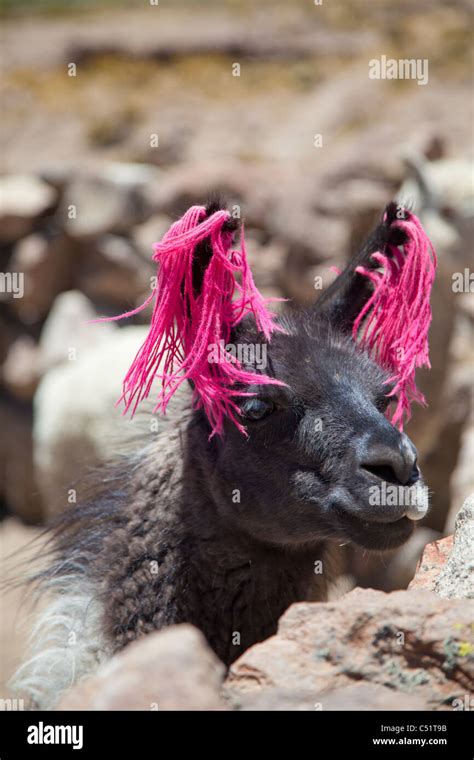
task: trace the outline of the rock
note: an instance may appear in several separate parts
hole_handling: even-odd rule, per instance
[[[474,169],[474,164],[472,160],[460,159],[445,159],[439,161],[427,162],[424,167],[427,177],[427,183],[443,210],[450,210],[453,215],[474,215],[474,190],[472,180]]]
[[[108,182],[128,190],[138,190],[144,188],[150,183],[159,181],[162,177],[162,172],[155,166],[142,163],[136,163],[112,162],[103,167],[98,176]]]
[[[160,121],[159,145],[147,143],[143,143],[142,132],[137,134],[138,140],[135,138],[133,154],[136,159],[144,162],[148,165],[153,165],[157,171],[161,171],[165,175],[164,169],[171,169],[183,161],[183,157],[188,156],[191,140],[194,136],[195,125],[187,120],[180,120],[179,112],[169,120]],[[156,134],[156,120],[149,115],[147,130],[149,135]]]
[[[387,183],[362,177],[345,178],[333,184],[330,194],[319,194],[313,201],[312,207],[314,211],[322,213],[349,216],[352,222],[356,222],[370,212],[372,219],[364,231],[364,235],[371,227],[374,216],[380,217],[385,204],[392,199]]]
[[[472,403],[472,388],[474,384],[474,356],[473,339],[474,317],[474,293],[461,293],[456,295],[456,303],[458,311],[450,351],[450,362],[454,365],[452,371],[452,391],[458,398],[457,407],[463,423],[459,442],[458,454],[455,468],[451,475],[450,486],[451,505],[446,519],[445,533],[453,533],[456,517],[459,507],[470,494],[474,492],[474,469],[472,465],[474,458],[474,407]]]
[[[71,165],[70,167],[67,161],[60,161],[51,159],[46,166],[41,167],[39,170],[39,174],[40,178],[55,190],[59,196],[61,196],[70,180],[74,170]]]
[[[0,499],[3,499],[10,511],[17,515],[27,523],[35,523],[41,520],[42,514],[42,505],[33,466],[32,421],[31,409],[23,405],[10,402],[0,402],[0,429],[3,433],[0,437]]]
[[[452,535],[428,544],[425,548],[417,566],[415,575],[408,587],[410,589],[426,589],[433,591],[435,586],[435,582],[446,562],[453,548],[453,537]]]
[[[137,253],[128,239],[117,235],[104,235],[97,240],[83,252],[83,260],[79,269],[76,282],[79,289],[92,301],[101,305],[104,304],[126,310],[143,301],[150,292],[151,277],[156,274],[156,265],[152,264],[151,260],[147,263],[143,261]]]
[[[74,239],[85,240],[112,232],[117,233],[124,233],[131,227],[143,220],[145,213],[145,208],[142,195],[132,188],[94,176],[78,176],[69,183],[66,189],[58,212],[58,216],[69,236]]]
[[[350,710],[359,711],[388,710],[407,711],[428,709],[426,701],[416,695],[404,694],[402,701],[399,694],[387,687],[363,682],[353,684],[319,694],[308,692],[279,688],[263,690],[257,693],[239,694],[232,694],[230,703],[234,709],[248,711],[311,711]]]
[[[436,339],[431,341],[431,359],[434,369],[429,372],[420,372],[420,386],[427,398],[429,406],[428,413],[418,408],[408,431],[419,451],[421,471],[430,488],[430,510],[423,524],[440,532],[452,531],[453,521],[457,507],[472,490],[472,467],[463,464],[461,457],[467,455],[462,449],[465,440],[464,435],[472,424],[472,372],[473,350],[466,340],[461,341],[459,309],[455,316],[451,331],[444,334],[442,342],[438,343],[443,328],[438,329],[443,318],[450,320],[449,306],[444,313],[440,308],[440,301],[432,305],[435,310],[430,335],[436,335]]]
[[[456,518],[454,534],[427,545],[419,562],[415,576],[408,588],[413,589],[427,589],[447,598],[474,598],[474,494],[467,498],[458,513]]]
[[[424,228],[430,238],[435,244],[437,251],[441,251],[444,256],[456,255],[456,251],[460,249],[461,245],[461,238],[454,226],[447,221],[437,212],[430,209],[424,209],[422,219]]]
[[[19,335],[17,339],[10,345],[5,361],[1,369],[1,378],[6,388],[17,398],[22,401],[31,401],[34,395],[39,380],[40,372],[39,351],[38,346],[34,340],[28,335]]]
[[[456,508],[473,489],[469,464],[463,466],[460,460],[465,432],[472,423],[473,344],[472,337],[472,312],[470,307],[473,297],[471,293],[456,293],[453,288],[453,273],[462,272],[467,263],[467,252],[473,235],[468,233],[466,225],[473,217],[473,194],[466,177],[470,174],[470,163],[447,161],[427,162],[421,156],[409,156],[408,165],[411,176],[402,186],[399,197],[413,195],[416,210],[438,253],[438,270],[431,298],[433,318],[430,333],[430,358],[432,370],[418,372],[418,384],[427,399],[429,412],[415,408],[408,432],[418,450],[421,468],[431,493],[431,508],[423,524],[439,532],[452,532]]]
[[[341,252],[347,249],[348,241],[348,224],[342,219],[335,217],[311,213],[304,207],[289,216],[284,214],[281,208],[275,212],[272,224],[272,230],[279,240],[290,248],[290,259],[300,255],[306,256],[309,264],[317,264],[324,261],[333,260],[341,256]]]
[[[368,553],[356,547],[350,547],[349,552],[351,560],[350,565],[351,571],[355,576],[358,585],[377,588],[384,591],[391,591],[406,588],[414,577],[421,555],[427,544],[434,541],[440,537],[439,533],[419,525],[406,543],[397,549],[381,553]]]
[[[30,232],[33,228],[38,218],[48,210],[54,207],[57,195],[55,189],[34,175],[8,175],[0,178],[0,241],[8,243],[14,242]]]
[[[40,357],[39,362],[41,375],[47,370],[60,363],[73,360],[73,357],[81,357],[86,350],[90,350],[94,345],[108,339],[118,329],[116,323],[88,324],[92,320],[97,319],[98,315],[89,299],[78,290],[64,292],[57,296],[42,329],[39,344]]]
[[[295,299],[297,303],[307,305],[315,302],[337,277],[337,271],[331,267],[336,267],[341,271],[345,264],[340,260],[332,266],[328,263],[317,265],[311,264],[308,258],[303,255],[296,257],[289,255],[285,263],[285,268],[278,277],[278,281],[286,298]]]
[[[8,330],[5,324],[2,319],[0,322],[0,365],[4,362],[8,353],[11,338]]]
[[[38,483],[47,514],[52,515],[67,506],[68,489],[73,486],[77,491],[77,501],[81,500],[81,489],[87,489],[86,474],[117,456],[132,438],[138,437],[141,446],[147,437],[155,434],[148,414],[138,414],[132,419],[115,405],[121,394],[123,379],[139,347],[147,334],[147,328],[127,327],[110,331],[110,324],[88,325],[87,330],[95,344],[87,348],[81,337],[70,360],[51,369],[41,381],[34,402],[35,415],[34,434],[35,465]],[[103,339],[98,337],[105,330]],[[65,333],[65,347],[68,340]],[[62,344],[58,341],[58,351]]]
[[[33,323],[43,318],[48,312],[56,296],[62,291],[72,287],[74,263],[74,253],[70,244],[65,237],[60,235],[50,238],[40,234],[33,234],[21,240],[15,247],[9,266],[11,272],[23,274],[23,295],[18,298],[12,298],[11,302],[21,321],[26,324]]]
[[[145,261],[150,262],[153,254],[153,243],[158,242],[168,230],[172,223],[172,219],[164,214],[155,214],[142,224],[133,228],[131,232],[131,238],[137,251]]]
[[[356,36],[347,28],[339,28],[339,20],[323,24],[316,13],[302,15],[297,5],[283,14],[266,14],[257,7],[251,9],[251,14],[235,14],[233,8],[202,6],[198,12],[177,7],[174,13],[160,15],[160,34],[156,35],[156,29],[146,8],[115,9],[95,17],[92,24],[89,18],[74,19],[75,24],[61,17],[52,19],[46,24],[42,18],[24,29],[25,39],[23,45],[18,45],[17,26],[8,24],[2,43],[7,70],[33,68],[37,62],[40,71],[56,68],[67,61],[83,61],[112,52],[122,60],[148,59],[169,64],[170,60],[196,55],[206,57],[217,55],[249,59],[289,58],[298,60],[313,55],[315,50],[323,54],[349,59],[350,66],[357,51],[364,53],[377,37],[375,33],[367,28],[366,14],[360,17],[364,23]],[[127,83],[119,76],[116,85],[121,93]],[[35,33],[38,37],[36,56],[32,50]]]
[[[224,674],[224,667],[210,649],[201,633],[191,625],[182,624],[148,635],[132,643],[100,668],[97,674],[79,684],[63,697],[57,706],[57,710],[221,710],[226,708],[218,695]]]
[[[445,528],[445,533],[450,533],[454,531],[455,523],[459,508],[459,504],[463,502],[467,495],[474,492],[474,470],[473,466],[474,458],[474,419],[463,432],[461,438],[459,454],[455,470],[452,475],[451,482],[452,504],[447,517]]]
[[[474,493],[464,503],[456,518],[453,548],[444,566],[435,581],[434,589],[440,596],[448,598],[463,598],[474,599]]]
[[[285,294],[300,304],[307,304],[315,300],[321,291],[315,289],[315,282],[322,282],[323,291],[335,279],[336,273],[329,267],[336,265],[343,268],[342,253],[347,248],[349,229],[347,222],[336,217],[315,215],[301,209],[298,213],[292,214],[290,219],[285,219],[280,215],[273,220],[272,227],[278,240],[282,242],[288,251],[284,267],[278,274],[278,281]]]
[[[198,161],[182,164],[169,170],[164,177],[157,182],[151,182],[145,190],[145,195],[148,206],[156,214],[166,213],[175,217],[183,213],[194,204],[204,204],[212,194],[219,194],[227,200],[229,208],[234,204],[240,204],[251,195],[253,186],[261,180],[262,173],[257,167],[245,166],[236,161]],[[248,220],[247,208],[242,206],[242,216]]]
[[[344,706],[344,692],[358,682],[389,688],[402,707],[406,694],[415,697],[429,709],[442,709],[470,691],[474,674],[474,640],[472,628],[474,604],[465,600],[443,599],[426,591],[399,591],[386,594],[380,591],[356,589],[338,601],[323,603],[300,603],[292,605],[281,618],[277,635],[250,648],[232,666],[224,687],[225,695],[234,703],[248,695],[270,695],[275,689],[297,694],[304,692],[311,703],[322,702],[323,709],[326,696],[337,690],[336,705]],[[348,704],[354,706],[353,691],[348,693]]]
[[[64,60],[73,60],[82,63],[108,53],[114,53],[121,57],[135,57],[167,62],[175,58],[207,55],[236,56],[240,59],[281,59],[304,58],[313,54],[315,47],[320,53],[340,57],[352,56],[374,42],[375,37],[372,32],[364,30],[356,37],[346,30],[330,30],[299,23],[296,28],[296,33],[289,34],[286,29],[278,29],[278,19],[275,24],[267,20],[266,35],[258,34],[252,24],[242,22],[232,16],[232,21],[212,15],[212,19],[193,19],[189,29],[179,29],[179,34],[165,34],[142,39],[138,45],[134,35],[121,36],[120,31],[115,34],[113,44],[110,40],[109,31],[100,39],[83,36],[80,40],[72,39]]]
[[[270,290],[273,289],[273,295],[277,295],[274,282],[278,281],[278,273],[282,273],[284,263],[287,255],[287,251],[285,247],[277,242],[272,242],[263,244],[246,233],[245,240],[248,261],[251,268],[256,285],[262,292],[266,289]]]

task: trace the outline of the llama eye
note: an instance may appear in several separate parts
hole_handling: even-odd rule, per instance
[[[268,401],[256,398],[252,398],[244,402],[240,408],[242,417],[249,420],[259,420],[269,415],[274,409],[274,405],[272,401]]]

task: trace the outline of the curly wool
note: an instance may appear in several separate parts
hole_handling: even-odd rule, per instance
[[[104,538],[102,551],[94,563],[93,574],[100,581],[99,594],[104,608],[104,629],[107,640],[116,652],[140,636],[172,624],[190,622],[202,630],[213,649],[225,663],[230,664],[250,645],[273,634],[280,616],[292,601],[308,598],[308,594],[320,600],[326,598],[328,583],[332,577],[329,571],[325,577],[314,575],[314,547],[307,551],[306,572],[302,571],[301,557],[285,556],[278,550],[267,547],[249,547],[248,541],[240,543],[237,535],[224,532],[205,496],[199,497],[200,485],[193,482],[190,472],[195,466],[183,452],[181,432],[178,426],[167,439],[150,447],[133,477],[133,499],[122,506],[118,525]],[[329,563],[330,550],[325,549],[325,557]],[[240,644],[232,640],[238,631]]]

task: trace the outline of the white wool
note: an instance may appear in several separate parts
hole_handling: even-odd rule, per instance
[[[29,708],[47,710],[54,709],[63,693],[76,683],[95,671],[100,664],[111,656],[102,631],[102,606],[96,598],[83,574],[70,573],[59,578],[47,581],[46,590],[54,595],[53,600],[47,604],[38,617],[29,637],[28,658],[19,668],[13,677],[10,685],[13,691],[23,698]]]

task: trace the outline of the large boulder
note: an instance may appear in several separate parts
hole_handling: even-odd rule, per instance
[[[37,343],[29,335],[19,334],[10,345],[4,362],[0,369],[0,378],[6,388],[13,396],[21,401],[30,402],[37,387],[39,376],[39,351]]]
[[[402,701],[398,693],[387,687],[361,681],[350,685],[332,689],[321,694],[316,694],[312,691],[281,688],[264,689],[258,692],[245,693],[239,694],[237,700],[233,694],[230,701],[235,709],[247,711],[305,711],[352,710],[359,711],[388,710],[408,711],[417,710],[427,710],[426,700],[414,694],[404,694]]]
[[[363,682],[372,688],[363,700],[370,703],[370,709],[403,709],[413,697],[427,709],[449,709],[456,698],[462,699],[472,686],[474,675],[474,641],[472,627],[474,604],[465,600],[443,599],[425,591],[399,591],[388,594],[379,591],[356,589],[336,602],[295,604],[281,617],[277,635],[252,647],[233,664],[225,685],[225,694],[234,706],[245,705],[250,695],[270,697],[275,690],[284,692],[288,701],[292,696],[302,710],[302,700],[316,709],[357,709],[357,685]],[[340,696],[335,700],[334,691]]]
[[[451,479],[451,488],[453,497],[450,509],[447,518],[445,528],[445,533],[452,533],[454,529],[459,508],[459,504],[463,502],[463,497],[474,492],[474,413],[472,413],[469,425],[464,429],[461,437],[459,455],[456,467]]]
[[[456,598],[465,598],[474,599],[474,493],[464,503],[456,518],[453,548],[435,583],[434,589],[441,597]]]
[[[6,243],[14,242],[30,232],[34,227],[39,217],[55,205],[57,194],[55,189],[41,179],[33,175],[7,175],[0,178],[0,241]]]
[[[151,277],[156,274],[156,266],[152,266],[151,259],[146,263],[135,249],[131,242],[125,237],[117,235],[108,234],[98,238],[92,243],[82,246],[81,259],[77,274],[77,287],[92,301],[97,304],[110,306],[119,310],[129,310],[131,305],[142,303],[149,294],[151,286]]]
[[[410,590],[415,589],[426,589],[433,592],[435,588],[435,583],[453,548],[453,534],[446,537],[432,542],[426,545],[417,565],[416,572],[408,587]]]
[[[70,242],[65,236],[58,234],[49,237],[39,233],[34,233],[22,239],[15,247],[8,267],[12,273],[21,273],[23,277],[23,292],[20,298],[12,298],[11,302],[15,311],[23,323],[28,324],[41,320],[46,316],[57,295],[72,286],[74,275],[74,268],[75,252]]]
[[[109,233],[125,233],[134,225],[142,221],[145,215],[145,205],[141,193],[134,187],[119,181],[112,181],[107,178],[89,175],[78,175],[71,180],[65,190],[58,213],[58,217],[62,225],[70,237],[77,240],[86,240]]]
[[[97,674],[79,684],[61,699],[57,709],[62,710],[219,710],[226,708],[218,693],[224,676],[224,667],[210,649],[201,633],[191,625],[178,625],[146,636],[132,643],[100,668]]]
[[[153,244],[161,240],[164,235],[169,229],[173,222],[171,218],[164,214],[155,214],[141,224],[134,227],[131,233],[131,238],[137,252],[143,261],[149,264],[151,260],[153,252]]]
[[[394,550],[389,550],[382,553],[368,553],[360,548],[353,546],[348,546],[346,550],[349,556],[350,568],[357,581],[354,585],[359,585],[363,587],[375,587],[387,592],[406,588],[413,578],[421,556],[426,546],[440,537],[439,533],[418,525],[416,529],[406,543]]]
[[[33,422],[30,406],[14,401],[0,401],[0,429],[3,433],[0,437],[0,501],[6,504],[11,512],[19,516],[27,523],[36,523],[40,521],[42,516],[42,504],[33,463],[33,438],[32,434]]]
[[[474,493],[466,499],[457,515],[454,534],[441,539],[427,545],[419,562],[415,576],[409,586],[410,589],[426,589],[434,591],[442,597],[474,599]]]

